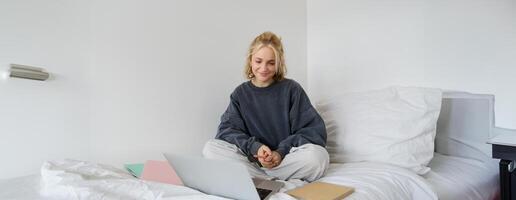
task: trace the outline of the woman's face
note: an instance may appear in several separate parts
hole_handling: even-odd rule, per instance
[[[255,81],[261,84],[265,84],[267,85],[273,82],[273,76],[275,75],[276,69],[275,55],[273,50],[269,47],[263,47],[257,51],[256,52],[256,53],[252,55],[251,59],[251,63],[252,71],[255,77]]]

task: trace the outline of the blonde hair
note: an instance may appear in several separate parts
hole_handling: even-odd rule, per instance
[[[252,72],[251,59],[254,54],[259,50],[264,47],[268,47],[272,49],[275,55],[275,59],[276,71],[273,77],[274,81],[279,81],[284,79],[287,71],[284,58],[284,53],[283,46],[281,40],[278,36],[271,32],[264,32],[256,37],[251,43],[248,51],[244,73],[247,79],[251,79],[254,78],[254,74]]]

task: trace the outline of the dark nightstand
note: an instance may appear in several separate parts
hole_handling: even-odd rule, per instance
[[[492,157],[494,158],[501,159],[499,165],[500,186],[501,196],[501,200],[516,200],[516,172],[513,172],[515,168],[516,156],[516,134],[513,130],[496,128],[498,133],[496,136],[489,139],[488,143],[492,145]]]

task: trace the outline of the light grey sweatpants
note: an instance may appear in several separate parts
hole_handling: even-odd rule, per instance
[[[260,168],[257,163],[251,163],[240,149],[235,145],[219,139],[211,139],[204,145],[203,154],[205,158],[221,160],[229,160],[236,161],[245,165],[252,177],[268,179],[278,178],[282,180],[299,179],[311,182],[320,178],[324,174],[328,167],[329,163],[329,155],[325,148],[314,144],[306,144],[299,147],[293,147],[287,155],[283,159],[279,165],[271,169],[263,168],[265,167]]]

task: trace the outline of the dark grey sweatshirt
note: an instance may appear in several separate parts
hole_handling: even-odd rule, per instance
[[[272,150],[276,150],[284,158],[289,152],[291,147],[295,147],[310,143],[319,145],[325,147],[327,138],[325,125],[322,119],[311,104],[308,97],[300,85],[292,79],[285,79],[273,83],[267,87],[262,88],[254,86],[250,81],[245,82],[238,86],[233,92],[230,97],[230,103],[224,114],[222,115],[216,138],[223,140],[236,145],[252,160],[252,155],[256,155],[258,148],[263,144],[267,145]]]

